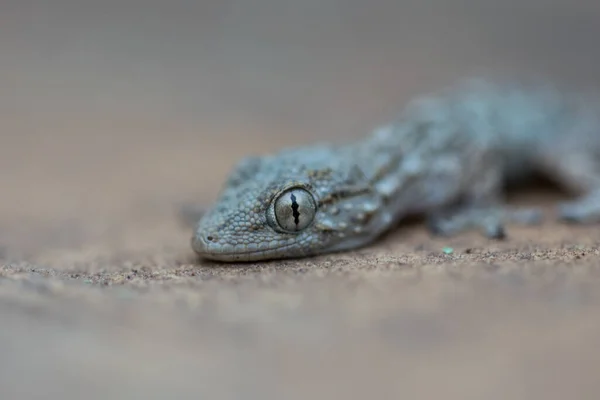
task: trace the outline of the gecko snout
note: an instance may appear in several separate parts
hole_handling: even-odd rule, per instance
[[[212,252],[214,252],[213,248],[217,240],[217,236],[215,234],[202,232],[196,232],[192,238],[192,246],[195,252],[202,256],[204,256]]]

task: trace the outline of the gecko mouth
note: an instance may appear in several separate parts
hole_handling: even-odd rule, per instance
[[[268,259],[279,259],[296,257],[295,254],[290,253],[289,249],[293,248],[295,244],[291,243],[273,247],[268,247],[252,249],[248,249],[247,246],[220,245],[210,240],[204,235],[195,235],[192,239],[192,247],[195,252],[203,258],[216,261],[231,262],[239,262],[256,261]],[[304,255],[309,255],[302,252],[297,256]]]

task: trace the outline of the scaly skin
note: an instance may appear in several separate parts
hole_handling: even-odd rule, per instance
[[[505,206],[501,195],[505,180],[526,179],[535,171],[545,174],[567,189],[581,195],[576,201],[558,206],[558,215],[562,220],[579,223],[600,221],[600,116],[587,98],[562,94],[550,87],[540,85],[533,87],[497,84],[481,79],[465,80],[433,96],[424,96],[410,103],[395,122],[379,128],[361,141],[341,146],[318,145],[282,150],[278,154],[243,159],[232,172],[213,208],[207,211],[197,224],[192,241],[192,248],[204,258],[230,262],[303,257],[357,248],[371,243],[406,216],[415,213],[425,213],[430,228],[434,233],[449,235],[470,228],[479,228],[490,238],[503,238],[505,222],[538,223],[542,219],[539,210],[513,210]]]

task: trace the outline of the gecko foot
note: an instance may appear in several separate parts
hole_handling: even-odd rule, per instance
[[[448,211],[429,216],[427,220],[428,227],[435,235],[448,236],[454,235],[461,231],[474,228],[482,230],[485,236],[492,239],[502,239],[506,237],[504,226],[505,223],[510,222],[526,225],[532,225],[539,224],[542,220],[542,212],[537,209],[512,209],[501,207],[462,207]]]
[[[562,203],[558,207],[558,217],[561,221],[576,224],[588,224],[600,222],[600,190],[591,193],[576,200]]]

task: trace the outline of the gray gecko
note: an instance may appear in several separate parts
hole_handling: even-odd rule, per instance
[[[229,262],[238,262],[301,257],[354,249],[370,244],[408,215],[421,214],[434,234],[452,235],[467,229],[479,229],[489,238],[504,238],[504,225],[509,222],[531,224],[542,222],[542,212],[537,209],[518,209],[507,206],[503,199],[505,184],[530,178],[535,173],[541,173],[579,197],[558,205],[557,215],[560,220],[575,223],[600,223],[600,108],[594,97],[564,92],[551,85],[502,83],[480,78],[462,80],[435,93],[421,96],[408,103],[395,121],[379,127],[366,137],[358,141],[341,145],[323,144],[284,149],[275,154],[245,158],[234,168],[223,187],[216,203],[197,222],[191,242],[193,249],[203,258]]]

